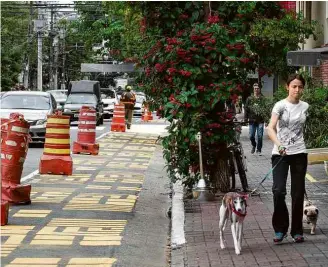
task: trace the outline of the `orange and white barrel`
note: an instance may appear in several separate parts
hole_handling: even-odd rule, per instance
[[[87,154],[98,155],[99,151],[99,144],[95,144],[96,138],[96,126],[97,114],[95,109],[87,106],[83,106],[80,111],[79,117],[78,128],[77,141],[73,143],[73,153],[76,154],[80,153]]]
[[[12,203],[26,203],[30,202],[30,197],[31,185],[20,185],[20,182],[24,164],[28,149],[29,143],[29,123],[24,118],[22,114],[16,113],[11,113],[9,119],[1,119],[1,185],[2,199]]]

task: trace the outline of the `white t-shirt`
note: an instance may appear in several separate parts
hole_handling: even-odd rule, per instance
[[[279,116],[277,127],[277,138],[282,146],[286,147],[286,151],[287,155],[297,154],[302,153],[306,153],[306,149],[303,134],[304,127],[308,113],[309,104],[300,100],[298,104],[293,104],[285,99],[276,103],[272,111],[272,112]],[[275,143],[272,154],[279,154],[277,145]]]

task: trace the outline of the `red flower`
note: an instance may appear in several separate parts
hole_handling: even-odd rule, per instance
[[[186,62],[189,63],[193,62],[192,61],[191,57],[187,57],[183,60]]]
[[[171,67],[172,68],[168,68],[167,70],[169,74],[170,75],[174,74],[176,71],[176,69]]]
[[[185,138],[184,141],[188,143],[189,142],[189,138]]]
[[[245,63],[243,64],[248,64],[246,63],[250,62],[250,59],[248,58],[240,58],[240,62]]]
[[[187,108],[191,107],[192,105],[190,103],[186,103],[185,106]]]
[[[155,64],[155,67],[157,71],[158,72],[163,72],[166,66],[164,65],[166,64],[162,64],[159,63]]]
[[[213,87],[214,87],[214,84],[212,83],[208,86]]]
[[[146,76],[150,76],[151,72],[151,68],[147,67],[146,66],[145,73],[146,71]]]
[[[180,37],[184,34],[185,31],[181,30],[177,32],[177,36]]]
[[[198,91],[205,91],[205,87],[202,85],[198,85],[197,87]]]
[[[165,47],[165,52],[171,52],[173,50],[173,46],[172,45],[168,45],[166,46]]]
[[[198,51],[198,48],[194,47],[192,47],[190,48],[188,49],[194,52]]]
[[[210,24],[214,24],[218,23],[220,19],[219,18],[218,16],[209,16],[208,19],[208,23]]]
[[[189,16],[186,14],[181,14],[179,17],[182,19],[188,19]]]
[[[182,76],[189,77],[192,75],[192,72],[183,70],[180,70],[180,73]]]

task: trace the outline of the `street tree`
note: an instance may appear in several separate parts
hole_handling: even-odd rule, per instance
[[[17,6],[17,3],[8,1],[8,2],[1,2],[1,91],[9,91],[18,81],[18,77],[21,72],[28,45],[27,39],[29,20],[29,10],[27,6],[21,7]]]

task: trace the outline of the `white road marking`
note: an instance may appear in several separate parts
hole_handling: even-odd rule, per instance
[[[34,171],[28,175],[22,178],[21,177],[21,182],[23,182],[31,178],[32,178],[39,173],[39,170],[36,170]]]

